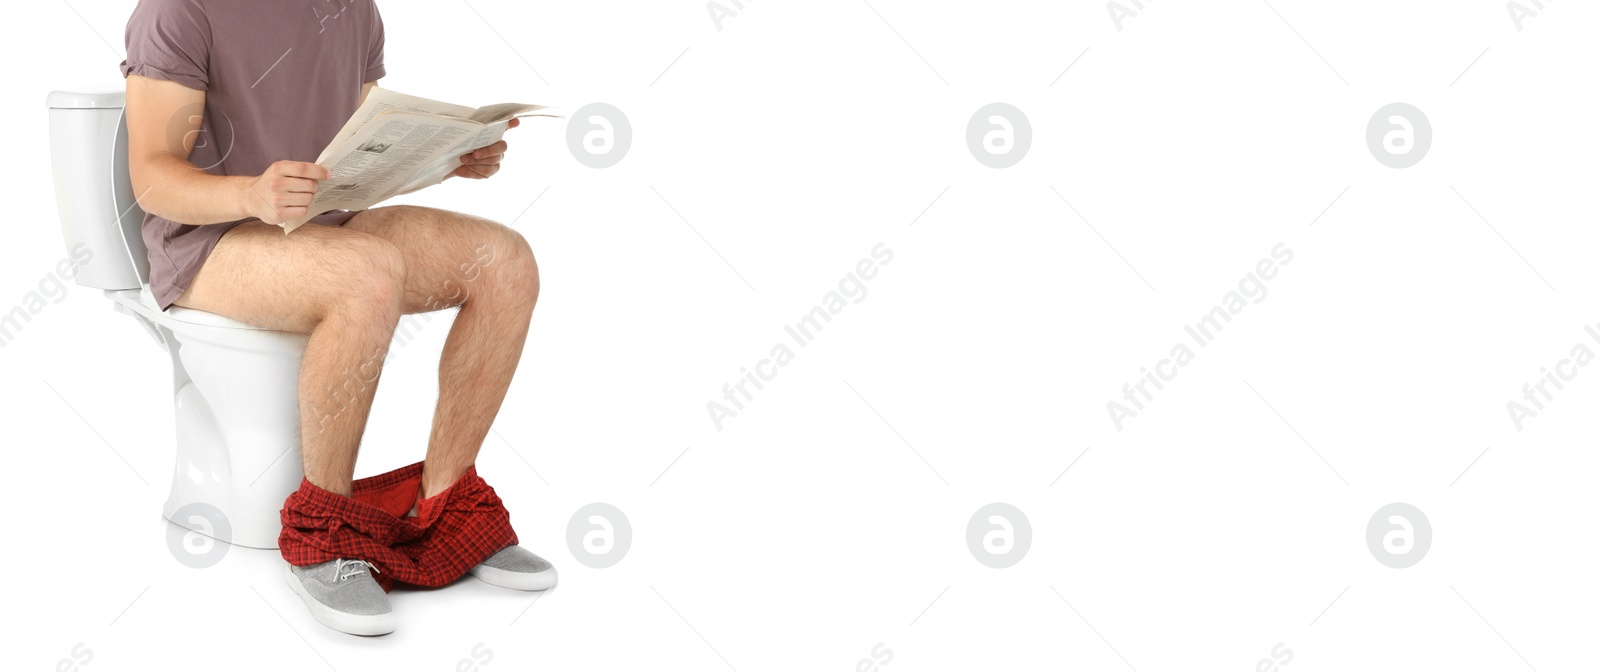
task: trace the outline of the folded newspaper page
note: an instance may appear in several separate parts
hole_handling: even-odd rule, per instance
[[[470,108],[393,92],[376,86],[370,89],[364,101],[315,162],[330,170],[332,177],[321,182],[307,215],[281,224],[290,233],[316,215],[332,210],[362,210],[388,199],[440,183],[461,165],[460,156],[499,141],[513,118],[531,116],[559,116],[539,113],[546,106],[509,103]]]

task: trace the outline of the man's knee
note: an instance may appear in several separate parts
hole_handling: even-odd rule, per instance
[[[479,248],[478,258],[482,272],[490,277],[495,284],[492,294],[513,305],[525,306],[529,310],[536,303],[540,288],[539,270],[531,246],[521,234],[508,227],[500,227],[501,234],[495,242]]]

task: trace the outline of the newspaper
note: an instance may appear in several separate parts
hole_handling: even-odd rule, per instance
[[[499,141],[513,118],[531,116],[557,117],[539,112],[546,106],[508,103],[471,108],[403,94],[373,86],[360,106],[315,162],[331,171],[331,178],[321,182],[306,216],[283,222],[285,232],[291,232],[318,214],[337,209],[361,210],[398,195],[409,193],[441,182],[461,165],[460,156]]]

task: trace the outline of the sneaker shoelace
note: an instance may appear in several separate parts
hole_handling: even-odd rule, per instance
[[[358,559],[339,559],[336,564],[335,569],[338,581],[342,582],[347,579],[359,576],[366,570],[370,569],[372,573],[382,573],[375,566],[366,561]]]

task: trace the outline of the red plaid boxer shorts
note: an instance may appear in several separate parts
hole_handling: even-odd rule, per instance
[[[390,472],[353,482],[352,497],[344,497],[322,489],[303,479],[300,489],[288,497],[280,513],[283,528],[279,540],[282,557],[293,566],[308,566],[339,558],[365,560],[379,569],[375,578],[387,592],[397,583],[434,588],[450,583],[487,558],[518,541],[502,501],[473,468],[442,493],[418,501],[423,463],[419,462]],[[413,518],[406,515],[415,503],[419,514]]]

